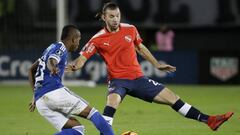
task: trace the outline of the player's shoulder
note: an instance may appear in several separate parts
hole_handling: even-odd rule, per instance
[[[60,56],[64,56],[62,55],[68,52],[67,51],[65,45],[61,42],[54,42],[56,43],[52,43],[44,52],[44,54],[46,54],[50,55],[55,54]]]
[[[103,29],[102,29],[96,33],[91,39],[92,40],[100,37],[104,35],[105,33],[106,35],[106,31]]]
[[[129,31],[135,32],[137,30],[135,26],[131,24],[125,23],[120,23],[121,28],[124,32],[125,30],[131,32]]]
[[[124,28],[135,28],[135,26],[131,24],[125,23],[120,23],[120,26]]]
[[[50,46],[51,49],[51,46],[53,50],[60,50],[64,52],[67,51],[65,46],[63,42],[54,42],[56,43],[52,43]]]

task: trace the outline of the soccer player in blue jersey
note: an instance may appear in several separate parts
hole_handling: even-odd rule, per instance
[[[80,124],[78,120],[71,115],[79,116],[90,120],[102,134],[107,135],[114,135],[112,129],[101,115],[96,109],[92,107],[83,99],[72,92],[66,87],[62,83],[62,78],[67,61],[68,52],[74,51],[78,48],[81,37],[80,31],[73,25],[68,25],[63,28],[61,38],[61,42],[57,42],[52,44],[45,50],[40,58],[33,64],[29,70],[29,81],[34,93],[33,99],[29,106],[30,112],[34,111],[36,105],[39,113],[49,121],[55,128],[60,131],[54,135],[84,135],[84,126]]]
[[[121,15],[119,7],[114,3],[109,2],[105,4],[99,14],[101,18],[105,23],[105,27],[92,37],[80,53],[81,55],[76,59],[72,65],[67,66],[66,71],[75,71],[83,67],[83,66],[90,57],[97,53],[102,57],[105,62],[107,66],[109,83],[108,88],[108,92],[106,105],[103,114],[105,119],[112,125],[113,119],[116,111],[120,104],[124,99],[125,96],[127,95],[141,99],[148,102],[152,102],[160,104],[164,104],[170,106],[174,110],[184,116],[184,117],[196,120],[206,124],[213,130],[217,130],[219,126],[229,119],[233,114],[233,112],[229,112],[222,115],[210,115],[203,113],[198,109],[182,100],[182,99],[168,88],[162,84],[151,79],[145,76],[142,71],[137,59],[137,53],[147,60],[156,68],[163,71],[170,72],[176,72],[176,67],[170,65],[162,64],[158,62],[147,48],[143,45],[142,40],[135,26],[128,24],[120,23]]]

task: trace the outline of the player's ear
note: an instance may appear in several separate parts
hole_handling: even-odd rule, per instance
[[[102,13],[101,18],[104,22],[105,20],[105,15],[103,14]]]

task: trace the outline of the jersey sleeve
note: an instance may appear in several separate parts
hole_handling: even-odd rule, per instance
[[[134,43],[136,46],[141,45],[139,44],[143,41],[142,38],[141,38],[139,33],[136,27],[134,27]]]
[[[88,59],[89,58],[97,52],[96,45],[94,42],[90,41],[82,48],[81,52],[80,50],[80,55],[82,55],[86,57]]]
[[[61,59],[64,54],[64,51],[66,51],[66,48],[60,47],[61,48],[57,47],[55,48],[50,52],[49,57],[48,59],[52,58],[56,60],[57,62],[58,63],[59,63]]]

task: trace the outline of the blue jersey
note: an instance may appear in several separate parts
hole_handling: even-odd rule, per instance
[[[42,96],[46,93],[57,89],[63,87],[62,81],[62,77],[64,72],[65,67],[67,63],[67,51],[63,43],[61,42],[57,43],[54,43],[49,46],[43,53],[41,58],[38,59],[39,63],[36,74],[35,75],[35,84],[34,88],[35,92],[35,100],[39,99]],[[59,72],[55,75],[51,75],[50,71],[47,67],[47,63],[50,57],[56,60],[58,64],[57,65]]]

